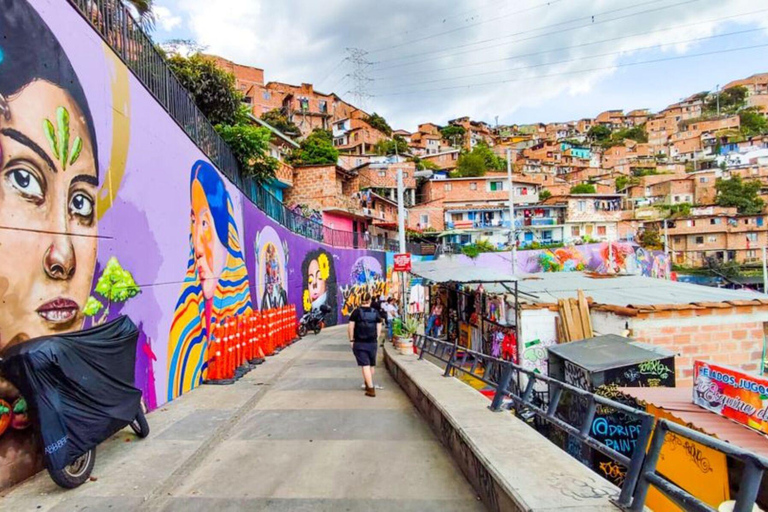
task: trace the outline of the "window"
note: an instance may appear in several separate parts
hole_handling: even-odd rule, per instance
[[[713,243],[717,242],[717,236],[715,235],[709,235],[708,237],[708,241],[709,243]]]
[[[597,232],[598,236],[605,236],[606,234],[606,226],[598,226],[597,228]]]
[[[674,202],[676,203],[680,202],[680,197],[678,196],[674,196]]]
[[[423,227],[428,227],[429,225],[429,215],[427,214],[421,214],[420,217],[420,225]]]
[[[266,91],[264,91],[262,97],[263,95],[263,99],[268,100],[272,97],[271,96],[270,92]]]
[[[452,189],[452,185],[451,183],[448,183],[444,184],[444,190],[447,191],[451,191]]]
[[[695,227],[696,223],[695,224],[695,220],[688,220],[687,223],[687,227]]]
[[[499,181],[491,181],[490,184],[490,191],[499,191],[503,190],[503,182]]]
[[[246,105],[251,105],[252,103],[252,98],[248,96],[244,96],[246,97],[243,97],[243,103],[248,104]]]
[[[703,236],[699,236],[695,237],[695,243],[698,245],[700,245],[704,243],[704,239]]]
[[[699,182],[702,183],[706,183],[708,181],[707,177],[700,177]]]
[[[674,238],[674,242],[677,244],[681,244],[683,241],[682,237],[680,236],[675,236]]]
[[[470,182],[470,190],[477,190],[477,182]]]
[[[573,226],[571,229],[571,236],[577,237],[580,236],[580,228],[577,226]]]
[[[757,242],[758,240],[758,233],[747,233],[747,235],[746,236],[748,241],[753,242]]]
[[[749,218],[745,218],[744,220],[744,224],[746,225],[750,224],[750,220]]]
[[[378,170],[378,175],[381,177],[386,177],[386,171],[384,170],[380,170],[379,172]]]
[[[301,98],[303,99],[299,99],[299,100],[300,109],[303,111],[308,111],[309,109],[309,100],[305,98]]]
[[[580,212],[585,212],[586,210],[586,201],[584,200],[579,200],[577,204],[579,213]]]
[[[463,214],[461,213],[454,213],[450,215],[453,222],[458,222],[463,220]]]
[[[327,113],[327,102],[325,101],[320,101],[319,104],[319,109],[321,113]]]
[[[746,257],[749,258],[755,258],[756,256],[756,251],[754,250],[748,250],[746,254]]]
[[[717,224],[719,219],[713,218],[711,219],[710,220],[710,224],[713,225]]]
[[[407,178],[409,177],[409,173],[407,172],[403,172],[403,178]]]

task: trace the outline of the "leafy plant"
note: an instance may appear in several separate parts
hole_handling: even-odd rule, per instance
[[[639,237],[639,244],[644,248],[657,250],[662,248],[662,244],[661,237],[659,231],[656,227],[648,227],[642,231]]]
[[[768,119],[759,110],[752,108],[748,109],[745,109],[739,112],[741,131],[746,137],[768,133]]]
[[[93,317],[103,309],[103,315],[94,323],[99,324],[105,321],[109,313],[109,309],[112,304],[124,302],[131,298],[136,296],[140,292],[140,288],[136,283],[131,273],[123,268],[115,256],[109,259],[105,268],[96,283],[95,292],[107,301],[106,308],[102,302],[92,296],[89,297],[84,307],[83,312],[85,316]]]
[[[551,197],[552,197],[552,193],[550,191],[546,189],[542,189],[539,194],[539,198],[542,202],[543,201]]]
[[[419,323],[416,318],[412,317],[407,317],[404,319],[398,319],[401,320],[393,324],[393,332],[395,336],[399,337],[412,338],[417,332],[419,327]]]
[[[448,126],[441,128],[440,131],[443,138],[445,140],[452,144],[456,144],[457,140],[460,143],[463,139],[466,132],[465,128],[461,126],[455,125],[448,125]]]
[[[572,194],[595,194],[596,192],[595,184],[583,183],[582,184],[578,184],[571,187],[570,192]]]
[[[724,207],[736,207],[739,214],[756,214],[761,212],[765,203],[759,196],[761,184],[758,180],[743,181],[739,174],[727,179],[718,178],[716,182],[716,192],[717,190],[716,205]]]
[[[291,136],[299,136],[301,133],[297,125],[290,121],[281,109],[274,109],[262,114],[261,119],[273,127],[285,134]]]
[[[367,124],[388,136],[391,136],[392,132],[392,129],[384,117],[379,115],[375,112],[364,119]]]
[[[294,150],[289,158],[289,162],[295,165],[336,165],[339,156],[339,152],[333,145],[333,139],[332,135],[328,130],[316,129],[300,143],[300,147]]]
[[[187,58],[177,55],[173,55],[166,61],[182,85],[189,91],[198,107],[213,125],[222,124],[235,124],[238,119],[242,96],[236,88],[234,75],[218,67],[213,59],[199,54],[195,54]]]
[[[280,162],[269,154],[269,146],[272,134],[268,128],[251,124],[238,124],[236,125],[216,125],[216,130],[232,150],[239,167],[243,174],[254,179],[259,182],[267,182],[274,177]]]
[[[380,140],[374,147],[374,152],[378,155],[388,155],[399,154],[401,155],[408,152],[409,150],[408,144],[404,138],[399,135],[395,135],[392,139]]]

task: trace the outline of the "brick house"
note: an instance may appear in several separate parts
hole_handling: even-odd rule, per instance
[[[621,204],[624,198],[624,194],[608,193],[596,194],[571,194],[560,196],[553,196],[542,203],[552,205],[565,205],[565,231],[564,240],[569,243],[587,239],[605,241],[618,239],[618,225],[622,218]]]

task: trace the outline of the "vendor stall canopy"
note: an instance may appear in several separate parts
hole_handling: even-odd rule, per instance
[[[554,346],[548,348],[549,352],[556,354],[561,358],[576,364],[590,372],[597,372],[675,356],[674,352],[660,347],[639,342],[620,336],[612,334],[608,334]]]
[[[447,283],[481,284],[486,283],[512,283],[519,279],[511,272],[498,271],[499,269],[472,265],[458,259],[439,259],[441,260],[413,262],[412,274],[438,284]]]

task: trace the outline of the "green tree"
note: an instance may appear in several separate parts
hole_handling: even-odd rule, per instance
[[[124,4],[133,9],[137,16],[140,23],[145,30],[153,30],[156,18],[153,8],[153,0],[123,0]]]
[[[441,128],[440,132],[444,140],[445,140],[452,144],[460,144],[463,139],[466,132],[465,128],[461,126],[455,125],[448,125],[448,126]]]
[[[768,121],[764,115],[758,110],[754,108],[749,108],[739,112],[741,131],[746,137],[768,133]]]
[[[171,56],[167,61],[171,69],[184,87],[190,92],[197,106],[213,125],[222,124],[228,125],[235,124],[238,119],[242,96],[236,89],[234,76],[216,66],[215,61],[199,54],[195,54],[188,58],[177,55]]]
[[[572,194],[592,194],[596,193],[596,189],[594,184],[582,183],[583,184],[578,184],[571,187],[570,192]]]
[[[412,159],[416,165],[416,170],[441,170],[440,166],[431,160],[422,159],[415,157]]]
[[[721,113],[735,113],[745,106],[748,93],[748,89],[744,86],[736,86],[724,90],[719,93],[719,104]],[[710,95],[708,100],[704,109],[710,113],[717,113],[718,97],[718,93]]]
[[[660,233],[657,227],[653,226],[644,229],[641,233],[639,237],[639,243],[643,248],[657,250],[662,248],[663,246],[661,238]]]
[[[629,183],[630,178],[629,177],[624,175],[619,175],[615,180],[615,187],[617,192],[623,190]]]
[[[216,130],[232,150],[234,155],[238,162],[239,168],[244,175],[252,178],[259,182],[267,182],[273,178],[280,162],[269,154],[269,146],[272,135],[272,131],[265,127],[249,124],[238,124],[236,125],[216,125]]]
[[[643,126],[636,126],[631,128],[623,129],[618,131],[612,135],[611,139],[618,143],[624,142],[622,140],[628,139],[633,140],[640,143],[648,143],[648,136],[646,131]]]
[[[588,138],[593,142],[599,143],[610,138],[611,136],[611,129],[606,126],[602,125],[594,125],[588,132]]]
[[[136,283],[131,273],[122,268],[117,258],[113,256],[109,259],[105,268],[96,283],[95,292],[108,302],[105,308],[103,303],[93,296],[89,296],[83,309],[83,314],[90,317],[94,316],[103,309],[103,315],[94,323],[101,324],[106,320],[109,313],[109,309],[112,304],[121,303],[135,296],[140,292],[140,288]]]
[[[316,129],[300,143],[300,147],[294,150],[289,158],[290,163],[297,165],[334,165],[338,162],[339,152],[333,145],[333,138],[331,132],[327,130]]]
[[[408,144],[405,139],[398,135],[396,135],[391,139],[380,140],[375,146],[374,149],[375,154],[380,155],[388,155],[399,154],[401,155],[409,151]]]
[[[457,162],[457,167],[455,173],[452,173],[452,176],[459,177],[477,177],[484,176],[487,169],[485,161],[481,155],[471,152],[472,153],[467,153],[460,156]]]
[[[374,113],[369,116],[364,121],[372,127],[389,136],[392,134],[392,129],[385,119],[385,118],[381,116],[374,112]]]
[[[727,179],[718,178],[716,182],[716,188],[717,194],[716,201],[717,205],[724,207],[736,207],[739,214],[744,214],[748,215],[760,213],[764,205],[764,201],[758,196],[761,186],[760,182],[756,180],[747,181],[743,181],[741,177],[737,175]]]
[[[551,197],[552,197],[552,193],[550,191],[546,189],[542,189],[539,194],[539,198],[542,202],[543,201]]]
[[[292,122],[288,118],[280,109],[274,109],[262,114],[261,119],[278,130],[287,135],[296,137],[301,135],[300,129]]]

